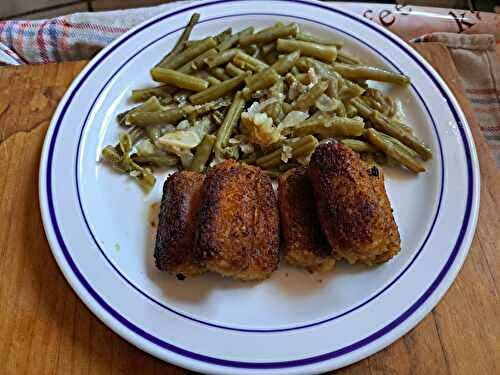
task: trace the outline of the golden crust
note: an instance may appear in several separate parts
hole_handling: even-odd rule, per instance
[[[339,143],[327,143],[318,146],[312,156],[308,173],[313,187],[319,219],[324,233],[335,252],[352,263],[359,261],[368,264],[384,262],[399,252],[400,246],[400,239],[398,230],[384,186],[383,175],[379,169],[374,170],[360,159],[358,155],[347,147]]]
[[[165,181],[159,216],[159,221],[154,254],[156,265],[159,269],[174,274],[181,274],[185,276],[191,276],[203,273],[206,269],[198,263],[194,257],[193,248],[196,229],[197,216],[201,202],[201,193],[204,176],[199,173],[188,171],[181,171],[173,174]]]
[[[259,280],[267,278],[278,267],[279,257],[279,217],[276,198],[272,189],[271,180],[258,168],[228,160],[211,169],[208,173],[203,188],[202,205],[200,209],[195,248],[195,252],[208,269],[224,275],[244,280]]]
[[[293,265],[306,268],[311,271],[325,272],[334,267],[335,263],[331,248],[322,232],[317,214],[313,192],[307,174],[307,167],[300,167],[289,170],[279,178],[278,198],[280,211],[282,239],[282,250],[287,262]]]

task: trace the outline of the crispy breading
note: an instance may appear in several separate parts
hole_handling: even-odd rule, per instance
[[[339,143],[326,143],[317,147],[312,156],[308,172],[316,200],[317,210],[322,229],[334,251],[338,254],[352,263],[359,261],[368,264],[385,262],[400,251],[400,239],[398,229],[393,216],[391,206],[385,190],[383,173],[377,168],[374,169],[361,160],[358,155],[349,148]]]
[[[198,212],[201,204],[201,194],[204,175],[189,171],[181,171],[173,174],[164,182],[163,195],[161,203],[154,256],[158,268],[173,274],[180,274],[184,276],[191,276],[203,273],[206,269],[198,263],[194,256],[193,248],[195,236]]]
[[[335,260],[330,246],[322,231],[317,214],[313,192],[307,173],[307,167],[300,167],[289,170],[279,177],[278,198],[281,222],[282,244],[281,248],[287,262],[293,265],[306,268],[311,271],[325,272],[334,268]]]
[[[273,191],[271,181],[259,168],[229,160],[214,167],[208,172],[203,188],[202,205],[200,209],[195,249],[197,255],[209,270],[228,276],[243,280],[259,280],[267,278],[278,267],[279,257],[279,216],[276,198]]]

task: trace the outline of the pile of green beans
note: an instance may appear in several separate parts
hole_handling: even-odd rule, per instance
[[[151,190],[155,182],[154,169],[165,167],[176,167],[201,172],[227,158],[234,158],[263,168],[268,175],[277,176],[284,171],[301,164],[307,164],[310,156],[319,142],[335,139],[359,153],[365,159],[380,161],[389,159],[416,173],[425,171],[424,162],[432,157],[432,151],[415,134],[411,126],[405,123],[395,99],[370,86],[370,81],[406,86],[410,81],[408,76],[364,64],[361,59],[345,50],[344,41],[317,36],[302,30],[298,24],[279,22],[257,32],[251,26],[235,32],[230,27],[213,36],[192,40],[191,35],[201,16],[194,13],[173,48],[150,70],[151,78],[160,85],[132,90],[131,99],[139,104],[117,116],[119,125],[125,128],[115,145],[104,146],[100,158],[116,171],[130,175],[146,191]]]

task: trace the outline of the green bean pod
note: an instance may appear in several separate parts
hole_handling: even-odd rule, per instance
[[[131,97],[133,101],[140,102],[144,102],[152,97],[156,97],[164,100],[165,104],[170,97],[170,100],[175,89],[167,85],[162,86],[145,88],[143,89],[138,89],[132,90]]]
[[[209,84],[207,81],[197,77],[179,72],[171,69],[157,67],[152,69],[151,72],[152,78],[156,81],[163,82],[179,88],[194,91],[202,91],[208,88]]]
[[[243,84],[245,79],[248,75],[248,73],[244,74],[222,82],[220,84],[211,86],[205,90],[190,96],[189,99],[192,104],[201,104],[227,95],[231,93],[237,89]]]
[[[375,67],[356,65],[351,65],[340,63],[333,63],[333,68],[341,75],[345,78],[350,79],[362,79],[379,81],[384,82],[392,83],[400,85],[405,85],[410,83],[410,78],[404,75],[383,70]]]
[[[214,56],[217,55],[217,51],[215,48],[211,48],[198,56],[197,57],[178,68],[177,71],[182,73],[189,74],[193,73],[201,67],[205,60]]]
[[[267,44],[279,38],[285,38],[291,36],[295,36],[299,32],[299,28],[297,24],[294,23],[289,25],[279,25],[271,27],[264,29],[257,33],[245,36],[239,39],[240,45],[243,47],[253,44]]]
[[[133,124],[142,127],[157,125],[162,124],[169,124],[176,123],[186,116],[185,111],[181,108],[176,108],[171,110],[156,112],[135,112],[129,115],[129,121]]]
[[[208,37],[201,42],[180,52],[176,55],[169,61],[164,62],[159,64],[159,67],[163,68],[176,69],[187,63],[203,53],[208,50],[212,48],[216,47],[217,43],[213,37]]]
[[[396,146],[395,143],[389,141],[382,136],[379,132],[372,128],[367,130],[367,136],[369,141],[376,147],[382,151],[388,156],[392,158],[408,168],[415,173],[424,172],[425,168],[416,160]]]
[[[213,149],[216,140],[216,136],[211,134],[207,134],[204,138],[200,145],[196,149],[196,151],[190,167],[191,170],[201,173],[205,168],[206,164],[209,159]]]
[[[276,73],[276,72],[273,68],[269,68],[258,73],[248,77],[245,80],[247,86],[245,89],[246,91],[244,95],[248,97],[249,94],[256,91],[270,87],[274,84],[280,79],[280,75]]]
[[[292,141],[287,144],[292,148],[292,157],[296,158],[308,156],[311,152],[312,153],[318,144],[318,140],[312,135],[308,135]],[[270,169],[275,168],[279,166],[283,163],[281,156],[282,151],[280,147],[278,149],[271,152],[261,157],[256,159],[256,165],[264,169]]]
[[[245,73],[246,72],[236,66],[230,62],[226,65],[225,69],[226,73],[231,76],[234,77]]]
[[[305,32],[298,32],[294,38],[300,41],[308,42],[325,45],[330,46],[334,46],[338,48],[342,48],[344,44],[343,41],[337,40],[326,40]]]
[[[333,117],[320,116],[314,119],[309,119],[296,126],[293,130],[293,135],[300,136],[308,134],[318,134],[325,137],[357,137],[363,134],[365,130],[364,123],[361,118]]]
[[[163,107],[157,97],[153,96],[140,105],[133,108],[122,113],[118,114],[117,119],[120,125],[125,126],[130,126],[131,124],[129,118],[131,114],[138,112],[154,112],[159,111],[163,109]]]
[[[237,52],[241,51],[241,49],[237,48],[233,48],[231,49],[225,50],[215,55],[205,59],[204,61],[206,65],[210,68],[213,68],[222,65],[226,64],[233,59]]]
[[[261,71],[269,67],[269,65],[263,62],[258,59],[251,56],[242,51],[238,51],[233,58],[233,63],[239,67],[244,70],[251,70],[255,72]]]
[[[238,124],[240,117],[245,105],[245,100],[241,93],[237,93],[221,125],[218,130],[217,134],[217,138],[215,144],[216,149],[220,152],[226,147],[229,139],[233,131]]]
[[[200,13],[193,13],[186,27],[180,37],[177,41],[174,47],[160,62],[157,66],[168,64],[172,61],[175,56],[179,54],[179,53],[184,47],[185,43],[187,42],[194,27],[198,22],[200,18]]]
[[[231,77],[225,72],[224,68],[220,67],[216,67],[212,69],[211,68],[210,73],[218,79],[222,81],[225,81],[230,79]]]
[[[253,34],[254,28],[250,26],[233,35],[232,35],[222,42],[217,46],[218,51],[221,52],[226,50],[232,47],[237,44],[240,39],[245,36]]]
[[[378,150],[375,147],[368,143],[360,140],[354,139],[342,139],[340,142],[347,146],[353,150],[359,153],[374,153]]]
[[[272,67],[278,74],[283,75],[289,72],[295,65],[300,57],[300,52],[301,51],[297,50],[291,53],[281,57],[272,65]]]
[[[324,93],[328,86],[328,82],[321,81],[316,84],[308,91],[300,95],[292,106],[293,110],[303,111],[307,111],[310,107],[314,105],[317,99]]]
[[[134,155],[131,157],[134,162],[140,165],[152,165],[158,167],[171,167],[177,165],[179,161],[178,157],[173,155],[163,154],[158,153],[158,154],[144,156]]]
[[[306,56],[312,57],[329,63],[333,62],[336,58],[337,54],[337,48],[334,46],[327,46],[315,43],[300,41],[289,39],[278,39],[277,44],[277,50],[280,52],[287,52],[289,53],[298,50],[300,51],[301,55]]]

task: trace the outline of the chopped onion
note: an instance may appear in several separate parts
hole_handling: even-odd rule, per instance
[[[305,112],[297,111],[290,111],[280,123],[278,126],[279,129],[290,128],[288,127],[293,127],[305,120],[309,117],[309,114]]]
[[[330,112],[336,110],[338,106],[338,102],[325,94],[323,94],[316,100],[315,104],[316,108],[323,112]]]

